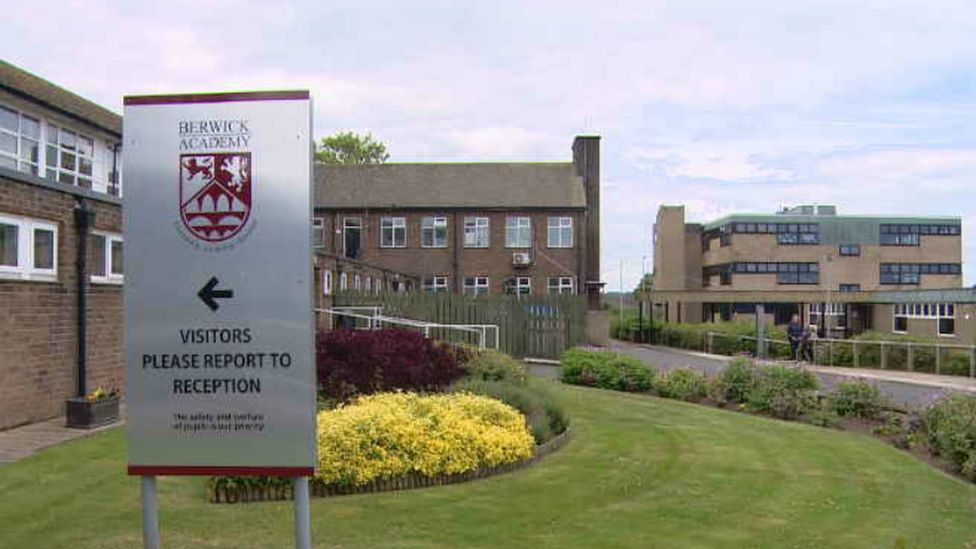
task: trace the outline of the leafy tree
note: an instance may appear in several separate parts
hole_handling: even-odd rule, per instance
[[[642,281],[638,283],[634,290],[634,295],[638,296],[642,289],[645,291],[649,291],[653,289],[654,283],[654,273],[646,273],[643,277]]]
[[[384,163],[389,157],[385,144],[374,139],[370,133],[362,135],[351,132],[339,132],[335,134],[321,139],[315,155],[318,161],[329,164],[375,164]]]

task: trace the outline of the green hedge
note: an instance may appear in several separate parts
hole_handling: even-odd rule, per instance
[[[710,351],[715,354],[729,355],[748,354],[755,355],[756,343],[754,339],[745,339],[745,337],[755,338],[757,333],[755,324],[750,322],[716,322],[691,324],[683,323],[667,323],[653,329],[654,343],[679,348],[701,351]],[[789,346],[770,341],[768,345],[769,356],[773,358],[788,358],[790,354]],[[786,341],[786,333],[783,329],[768,327],[766,331],[766,339]],[[709,347],[708,332],[714,333]]]
[[[951,394],[940,399],[927,408],[922,415],[930,446],[937,453],[952,462],[966,478],[976,481],[976,397],[962,394]]]
[[[639,360],[628,356],[607,352],[586,350],[575,348],[564,353],[561,359],[561,380],[565,383],[590,386],[614,390],[633,392],[647,391],[651,388],[654,372]]]

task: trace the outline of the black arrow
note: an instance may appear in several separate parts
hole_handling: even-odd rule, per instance
[[[233,298],[234,294],[233,290],[226,289],[220,290],[214,290],[220,281],[213,275],[210,280],[200,289],[197,295],[212,311],[216,311],[220,306],[214,299],[228,299]]]

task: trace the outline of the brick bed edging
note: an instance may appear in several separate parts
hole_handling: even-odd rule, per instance
[[[515,471],[535,463],[564,446],[570,436],[570,428],[552,439],[534,448],[532,457],[525,460],[492,467],[483,467],[467,472],[455,474],[442,474],[431,477],[414,472],[395,478],[375,480],[360,486],[342,486],[324,483],[313,478],[310,482],[310,492],[313,497],[331,497],[335,496],[421,488],[459,483]],[[222,488],[208,487],[208,500],[212,503],[244,503],[264,501],[280,501],[293,499],[293,487],[289,484],[276,486]]]

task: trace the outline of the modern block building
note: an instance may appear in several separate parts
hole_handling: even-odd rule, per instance
[[[61,415],[65,399],[99,386],[109,389],[122,386],[122,320],[123,244],[121,221],[121,184],[120,172],[121,116],[0,60],[0,429]]]
[[[369,291],[381,283],[388,289],[410,289],[414,283],[426,292],[451,292],[475,295],[504,293],[518,295],[571,294],[588,295],[595,309],[599,307],[600,275],[599,203],[600,199],[599,136],[580,136],[573,141],[571,162],[539,163],[437,163],[316,166],[315,240],[320,250],[323,292],[333,288]],[[365,270],[380,268],[404,275],[378,281]]]
[[[960,217],[910,216],[841,216],[833,206],[801,206],[767,214],[734,214],[706,223],[686,223],[683,206],[662,206],[658,212],[654,231],[655,291],[699,292],[701,297],[693,301],[664,300],[657,308],[660,317],[670,321],[698,322],[754,315],[755,301],[731,302],[726,296],[754,292],[769,297],[801,293],[814,298],[805,302],[785,299],[764,304],[772,323],[785,325],[793,314],[800,314],[807,323],[820,327],[825,334],[840,336],[871,330],[896,333],[908,331],[911,324],[913,333],[956,337],[956,318],[963,315],[952,302],[915,303],[908,305],[872,303],[866,295],[878,295],[877,301],[888,301],[885,295],[899,292],[903,295],[929,290],[958,290],[962,288],[962,234]],[[710,302],[708,295],[727,295]],[[968,305],[965,320],[969,320]]]

